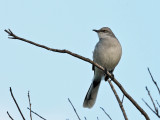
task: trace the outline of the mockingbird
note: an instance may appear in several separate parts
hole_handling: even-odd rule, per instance
[[[96,45],[93,54],[93,61],[97,63],[103,67],[112,74],[120,59],[122,54],[122,49],[120,44],[118,40],[114,34],[111,30],[111,29],[107,27],[104,27],[98,30],[92,30],[98,33],[99,41]],[[104,75],[103,71],[94,66],[93,65],[94,75],[93,80],[88,91],[84,100],[83,107],[89,108],[93,107],[93,106],[95,103],[98,91],[101,81],[101,80]],[[108,80],[109,77],[107,76],[105,76],[105,80]]]

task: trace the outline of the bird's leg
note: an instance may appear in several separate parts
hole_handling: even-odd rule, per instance
[[[107,69],[105,67],[105,81],[108,81],[109,77],[107,73]]]

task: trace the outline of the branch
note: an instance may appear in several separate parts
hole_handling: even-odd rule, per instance
[[[105,73],[105,69],[101,66],[94,62],[88,58],[86,58],[82,56],[75,53],[73,53],[67,50],[63,49],[64,50],[50,48],[46,46],[42,45],[36,43],[25,39],[17,36],[9,29],[10,30],[5,30],[5,32],[7,32],[10,37],[8,38],[12,39],[16,39],[29,43],[38,47],[40,47],[53,52],[65,53],[80,59],[89,63],[90,63],[95,66],[101,70],[112,79],[112,80],[119,88],[123,93],[132,103],[141,113],[142,114],[143,114],[146,119],[146,120],[150,120],[149,116],[147,114],[137,103],[125,90],[119,82],[114,78],[112,76],[108,71],[106,72]]]
[[[68,101],[69,101],[71,105],[74,110],[74,111],[76,114],[79,120],[81,120],[75,108],[69,98],[68,97]]]
[[[31,105],[29,92],[28,90],[28,97],[30,110],[30,119],[32,120],[32,116],[31,109]]]
[[[8,111],[7,112],[7,113],[11,120],[14,120],[10,115]]]
[[[20,113],[23,119],[24,120],[25,120],[25,119],[16,101],[16,100],[13,95],[11,87],[10,88],[10,92],[13,99],[18,109],[18,110]]]
[[[151,111],[156,114],[156,112],[150,107],[146,101],[142,98],[142,101],[146,104],[148,108],[150,108]]]
[[[148,89],[146,85],[146,89],[151,100],[153,105],[156,112],[157,114],[158,112],[158,110],[154,102],[149,90]]]
[[[159,114],[157,114],[157,112],[153,110],[143,98],[142,99],[142,100],[153,113],[159,118],[160,118]]]
[[[114,88],[114,87],[109,79],[108,81],[112,89],[112,91],[113,91],[116,98],[118,102],[122,112],[125,119],[126,120],[128,120],[127,116],[122,103],[115,89]]]
[[[157,88],[157,89],[160,95],[160,90],[158,85],[157,84],[157,83],[154,79],[151,73],[149,68],[148,67],[148,71],[150,75],[153,82]]]
[[[31,110],[31,109],[27,107],[27,109],[31,111],[33,113],[39,117],[44,120],[48,120],[44,118],[35,112]]]
[[[105,108],[100,107],[108,117],[110,120],[112,120],[112,119],[108,113],[107,115],[107,112],[103,109]]]
[[[150,98],[154,107],[154,111],[148,104],[149,103],[147,103],[142,99],[145,104],[149,107],[151,111],[157,115],[157,117],[159,117],[160,119],[160,116],[158,110],[158,109],[155,104],[149,90],[148,89],[146,85],[146,91],[147,91]],[[158,103],[157,102],[157,104],[158,104]]]

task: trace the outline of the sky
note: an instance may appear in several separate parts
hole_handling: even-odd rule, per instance
[[[103,107],[113,120],[124,120],[123,116],[115,97],[108,83],[103,81],[101,83],[96,103],[92,109],[83,108],[83,101],[90,85],[93,77],[92,65],[79,59],[73,57],[69,55],[60,53],[56,53],[39,48],[27,43],[17,40],[8,39],[7,34],[3,31],[6,29],[11,29],[16,35],[52,48],[62,49],[66,49],[83,56],[92,59],[92,54],[94,47],[98,41],[98,37],[96,33],[91,30],[98,29],[105,26],[110,27],[122,45],[123,53],[120,62],[114,72],[114,76],[122,85],[125,89],[148,114],[150,118],[156,120],[158,119],[143,102],[142,97],[153,107],[145,88],[147,86],[155,100],[159,100],[158,92],[151,79],[147,69],[149,67],[155,80],[160,84],[159,80],[160,76],[159,72],[160,30],[160,13],[159,15],[160,7],[160,0],[150,0],[130,0],[132,1],[124,0],[80,0],[42,0],[0,0],[0,13],[1,17],[0,24],[0,56],[1,54],[0,64],[0,120],[10,120],[6,112],[9,111],[10,115],[15,119],[22,119],[14,103],[9,91],[9,87],[12,87],[13,93],[26,119],[29,119],[29,110],[26,108],[29,106],[27,94],[30,91],[32,110],[36,112],[48,120],[76,120],[77,117],[68,101],[69,97],[82,120],[84,120],[84,115],[89,120],[96,120],[97,116],[101,120],[110,120],[99,107]],[[124,99],[123,105],[129,120],[145,120],[141,114],[126,97]],[[123,94],[114,83],[114,85],[121,99]],[[40,120],[37,116],[33,115],[33,120]]]

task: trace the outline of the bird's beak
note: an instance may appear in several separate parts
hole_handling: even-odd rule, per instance
[[[94,30],[92,31],[99,32],[99,30],[92,29]]]

